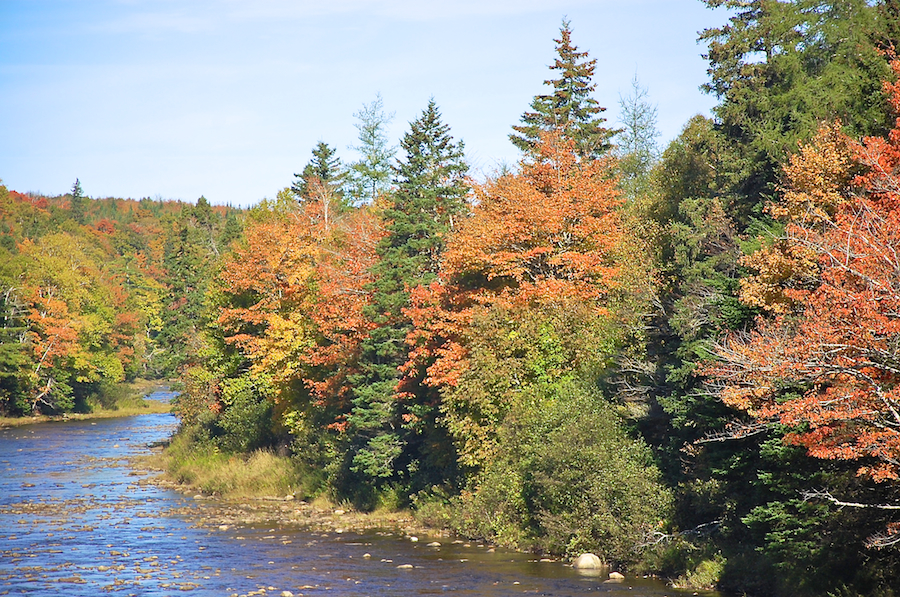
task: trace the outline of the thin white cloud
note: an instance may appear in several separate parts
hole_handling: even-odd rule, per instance
[[[88,26],[89,31],[100,33],[156,35],[168,33],[180,33],[193,34],[215,30],[218,25],[218,19],[209,17],[201,12],[189,12],[183,9],[153,11],[146,10],[109,18]]]

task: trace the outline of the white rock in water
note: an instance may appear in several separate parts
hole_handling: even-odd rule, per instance
[[[622,581],[625,577],[621,573],[617,572],[610,572],[609,575],[610,580],[618,581]]]
[[[410,536],[409,539],[412,542],[418,542],[418,540],[419,540],[417,536]]]
[[[409,564],[405,564],[401,565],[398,565],[397,568],[400,569],[412,569],[413,567],[413,565]]]
[[[441,543],[436,541],[435,541],[428,544],[427,547],[441,547]]]
[[[281,592],[281,597],[294,597],[294,594],[290,591],[289,591],[286,590]]]
[[[372,557],[370,553],[366,553],[361,556],[365,559],[370,559]]]
[[[592,553],[585,553],[578,556],[573,563],[574,568],[579,569],[586,569],[590,570],[602,568],[603,564],[599,557]]]

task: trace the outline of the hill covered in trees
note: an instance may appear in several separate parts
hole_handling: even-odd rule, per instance
[[[713,117],[695,116],[666,148],[656,148],[655,108],[637,82],[623,103],[623,128],[610,127],[593,93],[597,62],[576,46],[568,21],[561,28],[546,95],[536,96],[509,137],[523,153],[519,164],[479,181],[469,178],[464,149],[432,100],[394,148],[383,132],[387,118],[380,98],[358,112],[359,160],[346,165],[324,140],[289,187],[245,212],[175,203],[83,198],[78,184],[67,197],[41,198],[1,190],[3,312],[0,406],[9,413],[78,408],[104,385],[139,375],[180,375],[184,390],[176,405],[184,436],[202,450],[242,455],[262,448],[290,454],[306,492],[365,508],[412,506],[424,518],[471,537],[563,555],[591,551],[620,566],[666,574],[683,585],[758,595],[894,595],[898,586],[900,417],[897,317],[898,176],[900,156],[900,66],[895,57],[900,9],[893,1],[705,1],[733,9],[729,24],[700,33],[709,46],[709,91],[720,100]]]
[[[104,402],[115,384],[137,378],[162,379],[175,376],[189,351],[190,339],[196,334],[208,281],[221,250],[241,234],[241,226],[235,210],[212,207],[202,197],[196,205],[150,200],[88,199],[76,180],[71,193],[57,198],[20,194],[0,186],[0,341],[0,415],[11,416],[36,413],[51,414],[89,410],[91,402]]]

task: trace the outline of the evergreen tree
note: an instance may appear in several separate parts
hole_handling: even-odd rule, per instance
[[[233,241],[238,240],[241,236],[243,232],[243,227],[236,215],[236,210],[231,208],[227,211],[223,229],[219,237],[219,245],[226,249],[228,249]]]
[[[464,178],[467,171],[462,142],[455,143],[432,99],[400,143],[407,157],[394,168],[396,188],[384,213],[387,234],[378,246],[379,261],[374,269],[377,279],[372,288],[373,296],[367,315],[376,326],[362,346],[360,375],[354,380],[355,392],[352,411],[348,419],[356,433],[357,443],[352,449],[351,470],[371,482],[391,479],[409,483],[414,473],[424,478],[437,467],[452,466],[454,458],[448,441],[445,462],[423,461],[422,446],[426,440],[435,438],[434,407],[415,380],[406,380],[401,388],[398,368],[408,360],[405,338],[413,324],[401,310],[409,304],[409,288],[434,281],[447,234],[466,209],[467,188]]]
[[[729,174],[730,211],[742,233],[754,218],[760,218],[763,204],[774,195],[781,164],[800,142],[810,140],[820,123],[840,119],[851,135],[883,135],[889,126],[888,107],[880,86],[889,78],[889,68],[878,47],[892,37],[897,25],[884,17],[888,8],[879,9],[865,0],[795,0],[774,2],[767,0],[703,0],[711,8],[723,7],[735,11],[728,25],[703,31],[699,40],[709,43],[707,57],[711,79],[703,88],[721,99],[716,109],[717,127],[726,138],[730,155],[723,164]]]
[[[332,193],[338,195],[342,195],[342,186],[347,175],[335,149],[330,147],[327,143],[320,140],[312,151],[312,157],[300,174],[293,174],[297,179],[291,184],[291,189],[300,201],[308,200],[313,192],[311,188],[314,179]]]
[[[656,140],[660,135],[657,125],[657,107],[649,102],[647,88],[641,86],[636,74],[632,81],[632,93],[625,97],[620,97],[621,121],[622,127],[616,138],[617,142],[616,153],[619,158],[619,167],[622,184],[627,195],[632,199],[646,193],[649,189],[651,169],[660,156]]]
[[[355,125],[359,133],[360,146],[351,147],[361,154],[360,160],[350,165],[348,187],[352,199],[358,203],[373,203],[382,192],[388,191],[391,175],[391,161],[397,149],[388,144],[385,128],[393,118],[395,114],[385,114],[382,97],[378,94],[375,100],[353,115],[359,121]]]
[[[71,217],[80,224],[83,224],[85,220],[85,200],[82,188],[80,184],[80,180],[76,179],[71,191],[70,208]]]
[[[166,275],[163,280],[168,290],[166,319],[157,339],[159,344],[168,348],[166,352],[157,356],[152,366],[161,374],[170,375],[183,364],[192,344],[198,337],[202,320],[206,290],[216,263],[214,246],[210,244],[214,234],[211,225],[212,212],[205,199],[201,198],[196,207],[184,205],[166,238],[163,260]]]
[[[575,140],[577,153],[584,158],[597,158],[611,148],[610,139],[615,132],[602,126],[606,119],[599,116],[605,110],[591,95],[597,86],[591,81],[596,67],[596,59],[588,59],[588,52],[579,52],[576,46],[571,43],[570,21],[563,20],[559,39],[555,40],[557,57],[550,69],[559,73],[559,78],[544,81],[545,85],[553,86],[553,94],[536,96],[531,105],[532,111],[523,113],[522,124],[513,126],[515,133],[510,135],[510,139],[515,146],[525,152],[533,152],[542,132],[561,128],[566,136]]]

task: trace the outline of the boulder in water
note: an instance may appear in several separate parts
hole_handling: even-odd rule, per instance
[[[574,560],[573,564],[574,568],[582,570],[596,570],[604,567],[603,563],[598,556],[592,553],[583,553]]]

